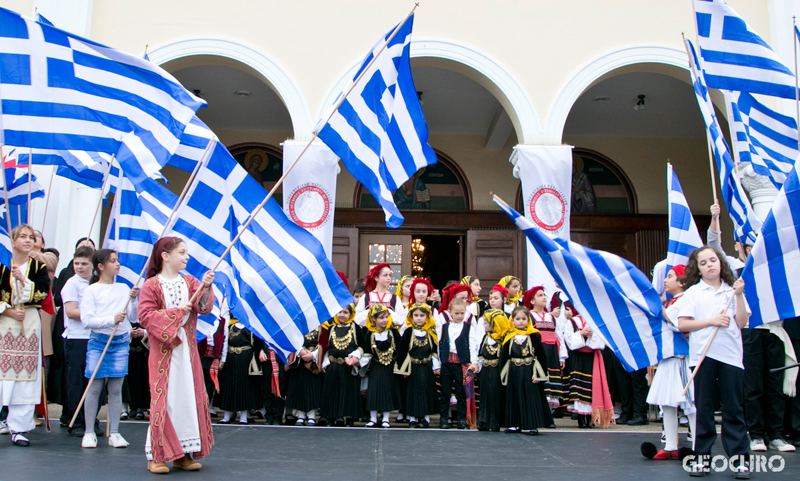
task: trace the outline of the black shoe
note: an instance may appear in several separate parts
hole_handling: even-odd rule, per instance
[[[16,433],[18,434],[12,434],[11,439],[13,444],[17,446],[24,447],[29,447],[30,445],[30,441],[24,437],[24,435],[20,433]]]
[[[354,419],[352,418],[346,418],[345,425],[345,427],[354,427]]]
[[[144,413],[142,412],[137,412],[135,416],[135,419],[138,420],[144,420],[145,418]]]
[[[634,416],[627,424],[631,426],[639,426],[648,425],[649,423],[649,419],[648,421],[645,417],[639,416]]]
[[[270,425],[278,425],[278,426],[282,424],[282,421],[280,417],[276,417],[271,420]]]
[[[518,428],[508,428],[503,432],[511,434],[516,434],[520,432],[520,429]]]
[[[73,427],[69,429],[69,435],[73,437],[77,437],[81,438],[84,436],[85,432],[85,427],[80,425],[74,425]]]
[[[752,477],[752,473],[746,465],[740,465],[733,468],[734,474],[734,479],[749,479]]]
[[[334,422],[334,425],[338,427],[344,427],[345,425],[344,419],[342,418],[336,418]]]
[[[531,429],[531,430],[524,433],[525,434],[531,436],[538,436],[539,434],[539,433],[538,429]]]
[[[444,419],[440,419],[439,428],[442,429],[450,429],[450,424],[448,419],[446,418],[442,418]]]
[[[690,477],[704,477],[710,475],[710,467],[706,465],[700,465],[696,462],[688,462],[689,472]]]
[[[220,424],[230,424],[231,422],[231,420],[230,419],[226,420],[225,419],[221,419],[221,420],[217,422]]]
[[[417,421],[410,421],[408,427],[410,429],[414,429],[418,427],[418,425]]]
[[[556,429],[556,425],[553,423],[552,423],[546,427],[549,429]]]
[[[467,429],[467,425],[465,420],[458,420],[457,425],[457,429],[462,430]]]
[[[629,424],[631,417],[627,415],[623,414],[618,418],[617,417],[616,424],[618,425],[622,425]]]
[[[327,417],[320,417],[318,421],[317,422],[317,426],[326,426],[328,425],[328,421]]]
[[[585,416],[583,415],[579,415],[577,419],[579,429],[584,429],[588,428],[588,427]]]
[[[560,419],[564,417],[564,416],[563,412],[559,409],[557,409],[552,412],[553,419]]]
[[[419,421],[418,424],[418,428],[425,429],[429,427],[429,423],[428,421],[423,419],[424,420]]]

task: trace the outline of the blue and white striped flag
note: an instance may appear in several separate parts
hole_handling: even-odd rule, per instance
[[[691,252],[704,245],[703,243],[677,176],[674,171],[672,165],[667,164],[667,176],[669,207],[669,239],[667,257],[667,272],[674,266],[687,264]]]
[[[8,231],[6,229],[6,223],[2,222],[0,225],[0,265],[9,266],[11,265],[12,255],[11,246],[11,242]]]
[[[646,276],[628,261],[607,252],[592,250],[574,242],[558,238],[551,238],[536,229],[532,223],[505,203],[495,198],[496,202],[524,233],[538,252],[548,270],[565,292],[582,316],[613,351],[627,371],[631,372],[654,365],[663,359],[678,355],[688,355],[688,344],[683,334],[675,332],[665,325],[660,297]]]
[[[799,157],[795,168],[789,174],[762,226],[761,233],[752,250],[742,273],[748,303],[752,311],[749,322],[751,328],[761,324],[792,318],[800,316],[800,282],[793,276],[800,271],[800,181],[797,168],[800,163]]]
[[[364,185],[384,210],[387,227],[398,228],[404,219],[394,202],[393,193],[421,168],[436,163],[436,154],[427,142],[428,131],[412,76],[410,64],[410,42],[414,16],[412,14],[397,30],[395,35],[381,52],[383,46],[395,30],[384,36],[368,53],[352,82],[337,96],[337,102],[352,87],[354,88],[332,115],[333,105],[320,120],[315,128],[319,138],[341,159],[349,172]],[[374,63],[367,69],[368,64],[374,59]],[[353,87],[360,75],[360,81]]]
[[[215,284],[224,291],[233,315],[285,357],[302,347],[303,336],[334,316],[343,307],[352,302],[352,297],[327,258],[321,244],[314,236],[291,221],[274,199],[270,199],[255,218],[216,271]],[[169,234],[184,238],[191,257],[186,271],[198,278],[214,266],[256,207],[266,196],[266,192],[231,156],[223,145],[215,141],[212,153],[200,169],[186,199],[176,214],[177,221]]]
[[[180,139],[180,143],[175,153],[168,162],[169,165],[188,172],[192,172],[197,164],[201,160],[209,142],[217,138],[211,129],[196,116],[195,116],[187,126]]]
[[[686,39],[686,44],[693,84],[696,96],[708,133],[713,144],[713,149],[719,174],[721,193],[734,227],[734,233],[735,239],[743,242],[748,238],[754,242],[758,231],[761,226],[761,221],[755,216],[748,198],[736,177],[735,166],[726,141],[722,134],[704,79],[702,67],[691,42]]]
[[[179,198],[150,178],[135,186],[124,175],[120,175],[117,182],[119,186],[115,194],[116,198],[109,222],[111,226],[108,237],[104,242],[104,247],[116,250],[119,255],[120,266],[119,280],[132,287],[139,277],[149,258],[153,246],[163,232],[168,218]]]
[[[100,188],[103,183],[104,177],[108,169],[108,164],[112,159],[111,155],[97,152],[75,151],[58,151],[46,149],[32,149],[31,154],[23,152],[19,156],[19,163],[27,166],[28,158],[32,157],[33,165],[48,165],[55,166],[55,174],[93,188]],[[112,173],[116,177],[116,172]]]
[[[694,0],[700,51],[704,63],[706,81],[709,87],[725,90],[748,92],[791,99],[795,99],[796,91],[794,73],[783,62],[764,40],[728,5],[722,0]]]
[[[0,7],[0,143],[24,147],[59,150],[75,150],[115,154],[127,176],[135,183],[152,176],[164,166],[177,148],[181,134],[197,109],[206,104],[185,89],[167,72],[145,60],[21,16]]]
[[[729,123],[734,137],[732,140],[735,152],[741,162],[751,162],[754,171],[769,178],[777,189],[781,188],[787,175],[792,169],[798,155],[797,124],[795,119],[776,112],[764,105],[747,92],[734,92],[724,91],[729,113]]]

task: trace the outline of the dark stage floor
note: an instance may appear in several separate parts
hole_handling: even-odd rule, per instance
[[[388,480],[425,479],[492,480],[549,479],[602,481],[606,480],[671,481],[689,478],[678,461],[650,461],[639,455],[639,444],[644,441],[658,442],[658,433],[604,432],[600,430],[574,432],[548,431],[537,437],[499,433],[429,430],[344,428],[305,428],[266,426],[214,426],[216,443],[200,472],[171,471],[167,479],[200,480],[240,479],[259,480]],[[81,449],[79,438],[68,437],[65,429],[57,427],[49,434],[40,429],[31,434],[32,447],[13,447],[8,436],[0,437],[0,480],[84,481],[97,479],[134,480],[158,477],[147,472],[143,448],[147,425],[143,423],[122,423],[120,431],[132,445],[127,449],[113,449],[106,444],[106,438],[99,438],[98,449]],[[781,473],[755,473],[753,479],[800,479],[800,453],[784,454],[785,467]],[[732,472],[710,474],[712,480],[733,479]],[[715,453],[723,452],[719,441]],[[775,456],[777,452],[771,451],[764,454]]]

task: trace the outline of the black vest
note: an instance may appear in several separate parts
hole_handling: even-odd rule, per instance
[[[457,355],[461,364],[470,363],[469,338],[471,323],[464,320],[461,333],[455,341]],[[442,312],[447,321],[442,327],[442,332],[439,347],[440,358],[442,363],[446,363],[450,353],[449,348],[450,344],[448,327],[452,319],[447,312]]]

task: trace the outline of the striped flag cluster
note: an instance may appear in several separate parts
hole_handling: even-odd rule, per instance
[[[331,114],[330,108],[314,128],[320,138],[341,159],[348,170],[373,196],[385,212],[387,227],[398,228],[404,219],[394,201],[393,193],[421,168],[436,163],[436,154],[427,142],[428,132],[411,72],[410,61],[410,42],[414,18],[412,14],[404,23],[385,36],[371,49],[352,81],[337,98],[337,103],[345,93],[352,89],[340,106]],[[361,80],[353,87],[359,76]],[[380,52],[385,43],[385,51]]]
[[[728,5],[722,0],[694,0],[699,45],[705,69],[706,82],[709,87],[723,90],[747,92],[780,97],[794,100],[796,94],[795,77],[791,69],[787,67],[764,40]]]
[[[688,344],[684,336],[667,327],[662,316],[662,305],[658,294],[646,276],[628,261],[607,252],[592,250],[574,242],[547,236],[534,227],[532,223],[505,203],[496,199],[495,201],[525,234],[537,251],[550,273],[564,290],[582,316],[613,351],[627,371],[631,372],[657,364],[661,360],[675,355],[688,355]]]
[[[761,230],[761,235],[753,248],[742,273],[748,302],[752,310],[750,318],[750,328],[762,324],[800,316],[800,285],[794,277],[794,273],[800,272],[800,181],[796,167],[788,175],[765,220]]]
[[[691,41],[685,40],[691,68],[692,80],[696,98],[712,143],[712,147],[718,168],[721,193],[734,226],[735,238],[743,242],[747,239],[755,242],[757,233],[761,226],[761,222],[755,215],[744,190],[736,177],[735,165],[726,141],[722,134],[708,91],[704,78],[703,70]]]
[[[704,245],[677,176],[671,164],[668,164],[667,169],[668,196],[669,202],[669,237],[666,272],[674,266],[687,264],[691,252]]]
[[[127,176],[135,183],[151,177],[165,165],[177,148],[181,134],[197,109],[206,104],[185,89],[168,73],[147,61],[0,8],[0,93],[0,143],[22,147],[58,150],[75,150],[115,154]]]
[[[250,224],[217,270],[215,281],[227,297],[232,315],[269,343],[284,358],[302,345],[304,335],[331,318],[352,301],[352,297],[325,254],[323,247],[314,236],[291,221],[274,199],[270,199]],[[185,201],[176,213],[176,221],[169,235],[175,235],[185,240],[192,257],[187,267],[189,273],[198,277],[214,266],[255,209],[266,196],[266,191],[240,166],[223,145],[217,143],[205,165],[201,167]]]
[[[795,119],[776,112],[764,105],[748,92],[726,92],[725,96],[729,112],[729,122],[732,131],[734,150],[741,162],[750,162],[754,171],[770,179],[777,189],[781,188],[787,175],[792,169],[798,155],[797,124]]]

